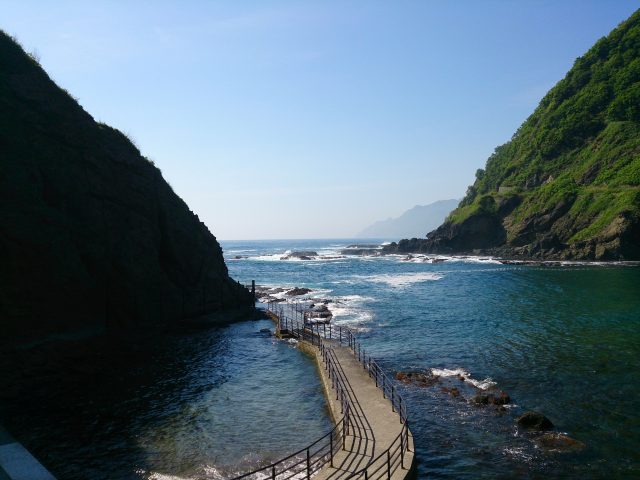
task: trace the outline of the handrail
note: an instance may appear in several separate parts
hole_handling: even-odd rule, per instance
[[[348,479],[363,478],[367,480],[390,478],[399,465],[404,469],[404,454],[409,451],[409,435],[406,406],[401,396],[395,392],[395,385],[371,356],[367,354],[351,329],[326,323],[310,322],[305,312],[296,305],[287,304],[291,317],[287,316],[284,306],[276,302],[267,302],[267,310],[276,315],[278,331],[287,331],[293,336],[306,341],[319,348],[332,387],[336,393],[336,400],[340,403],[342,417],[333,429],[309,445],[273,463],[236,477],[232,480],[241,480],[261,473],[260,478],[269,478],[273,480],[286,480],[303,476],[308,479],[329,462],[333,468],[334,454],[338,449],[346,449],[346,435],[352,435],[352,449],[358,437],[358,453],[364,438],[365,452],[369,441],[366,430],[356,414],[352,419],[352,413],[360,408],[356,399],[351,396],[348,383],[341,366],[331,347],[331,343],[325,345],[324,340],[336,341],[340,346],[348,346],[371,378],[375,379],[376,387],[381,388],[384,398],[389,398],[393,411],[398,413],[402,427],[401,432],[387,449],[383,451],[375,458],[368,461],[366,465],[343,478]]]
[[[318,322],[311,322],[307,321],[307,327],[319,337],[331,340],[337,340],[342,345],[347,345],[362,364],[365,369],[369,371],[369,376],[374,378],[376,382],[376,386],[381,389],[385,398],[389,398],[392,404],[393,410],[399,413],[401,423],[404,423],[407,419],[406,403],[399,394],[395,391],[395,382],[392,381],[374,359],[366,351],[358,340],[354,332],[349,327]],[[305,318],[304,311],[300,309],[299,305],[295,305],[287,304],[288,308]],[[284,308],[280,305],[276,303],[277,306],[275,310],[279,310],[284,316]],[[270,301],[268,309],[275,312],[271,306],[274,303]]]

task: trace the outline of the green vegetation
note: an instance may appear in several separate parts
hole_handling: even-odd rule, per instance
[[[577,59],[573,67],[562,80],[548,92],[532,115],[524,122],[509,142],[496,148],[484,168],[476,171],[476,179],[459,206],[448,218],[448,224],[458,224],[477,214],[498,214],[502,219],[509,239],[514,238],[527,220],[563,207],[562,220],[555,217],[549,229],[563,241],[570,244],[602,237],[617,218],[623,217],[637,223],[640,218],[640,12],[639,10],[606,37],[601,39],[583,56]],[[499,206],[511,195],[518,195],[521,200],[516,207],[503,213]]]

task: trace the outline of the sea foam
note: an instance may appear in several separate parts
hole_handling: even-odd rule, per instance
[[[420,272],[415,273],[393,274],[385,274],[365,276],[354,276],[354,278],[358,278],[367,281],[377,283],[383,283],[395,288],[402,288],[412,284],[430,281],[436,281],[441,279],[443,275],[438,273]]]
[[[483,380],[477,380],[471,377],[471,374],[467,371],[461,368],[453,369],[442,369],[432,368],[431,371],[434,376],[447,377],[456,377],[461,376],[465,378],[465,381],[470,383],[476,387],[482,390],[486,390],[497,385],[491,378],[487,378]]]

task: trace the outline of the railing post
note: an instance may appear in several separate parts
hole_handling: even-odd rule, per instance
[[[342,450],[345,450],[346,434],[346,417],[343,417],[343,421],[342,438]]]
[[[383,398],[386,398],[385,391],[385,378],[383,374],[382,379],[382,386]]]
[[[391,396],[392,412],[395,412],[394,403],[395,391],[395,387],[393,384],[391,387]]]
[[[402,428],[400,438],[401,446],[400,444],[401,460],[401,468],[404,469],[404,426],[403,429]]]
[[[333,454],[333,431],[330,435],[330,465],[333,469],[334,466],[333,461],[334,452]]]
[[[276,465],[272,466],[272,480],[275,480],[276,478],[276,471],[275,466]]]
[[[387,468],[388,480],[392,479],[391,478],[391,465],[390,450],[387,450]]]
[[[308,447],[306,451],[307,461],[307,480],[309,480],[311,477],[311,472],[310,453],[309,449]]]

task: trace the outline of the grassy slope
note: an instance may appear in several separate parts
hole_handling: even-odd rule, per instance
[[[496,211],[496,205],[508,195],[519,195],[523,202],[504,220],[509,240],[518,233],[518,226],[533,215],[548,212],[562,201],[573,204],[562,220],[553,225],[552,231],[568,244],[600,236],[622,213],[640,219],[640,10],[605,37],[601,39],[582,57],[578,58],[566,77],[549,91],[535,111],[523,124],[509,142],[497,148],[487,162],[486,169],[477,171],[476,179],[458,208],[448,218],[448,222],[459,223],[475,213]]]

